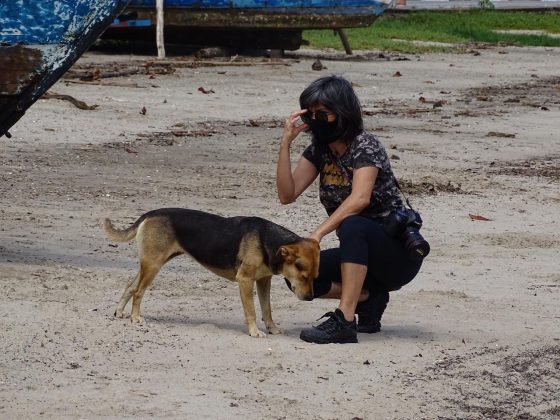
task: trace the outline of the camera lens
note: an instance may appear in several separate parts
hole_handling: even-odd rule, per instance
[[[424,239],[417,229],[411,228],[407,228],[404,233],[403,236],[405,240],[405,247],[409,253],[410,258],[416,260],[420,260],[424,258],[428,255],[430,251],[430,247],[428,242]]]

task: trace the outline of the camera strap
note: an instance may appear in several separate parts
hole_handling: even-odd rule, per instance
[[[416,211],[412,206],[408,198],[404,193],[404,192],[400,186],[400,185],[393,173],[393,179],[396,186],[399,191],[405,200],[406,203],[410,209],[416,212]]]

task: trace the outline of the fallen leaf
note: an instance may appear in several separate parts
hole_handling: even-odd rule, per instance
[[[483,216],[471,214],[469,214],[470,219],[474,221],[492,221],[492,219],[487,218]]]
[[[199,91],[203,93],[203,94],[207,94],[216,93],[211,89],[208,90],[203,87],[199,87],[198,90]]]
[[[391,76],[394,77],[400,77],[403,75],[398,71],[396,72]]]
[[[487,133],[486,137],[496,137],[511,138],[515,138],[515,134],[499,132],[497,132],[492,131]]]

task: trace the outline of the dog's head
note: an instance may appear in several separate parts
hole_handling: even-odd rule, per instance
[[[278,253],[282,260],[281,273],[289,283],[291,289],[300,300],[313,300],[313,281],[318,277],[319,271],[320,248],[318,242],[312,239],[304,239],[292,245],[286,245],[279,248]]]

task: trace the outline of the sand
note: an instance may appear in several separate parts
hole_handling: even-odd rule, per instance
[[[474,46],[470,53],[398,56],[364,52],[355,61],[331,52],[318,53],[326,70],[312,71],[317,52],[302,50],[272,65],[263,57],[236,57],[226,66],[193,66],[176,58],[167,66],[144,67],[151,57],[88,52],[73,68],[74,75],[58,82],[50,91],[71,96],[97,108],[84,111],[63,100],[39,100],[12,130],[13,139],[1,138],[0,325],[0,417],[5,418],[128,418],[259,419],[560,418],[560,272],[559,268],[560,230],[560,53],[559,49]],[[122,228],[146,211],[162,207],[188,207],[228,216],[247,215],[263,216],[304,236],[324,219],[316,183],[293,205],[280,205],[275,191],[275,163],[283,121],[298,105],[299,92],[314,79],[334,72],[351,79],[366,111],[365,128],[378,134],[389,152],[395,172],[424,219],[423,233],[433,248],[415,281],[392,294],[380,334],[359,334],[359,345],[313,345],[299,340],[299,332],[338,304],[329,300],[298,301],[278,275],[272,279],[273,317],[285,334],[258,339],[247,336],[237,285],[215,276],[184,256],[166,265],[144,297],[142,310],[147,322],[141,326],[112,316],[123,289],[136,271],[136,244],[117,244],[105,238],[99,223],[107,215]],[[78,77],[95,68],[137,73],[80,84]],[[304,135],[295,141],[292,154],[294,163],[310,139]],[[337,245],[331,234],[322,241],[323,248]]]

